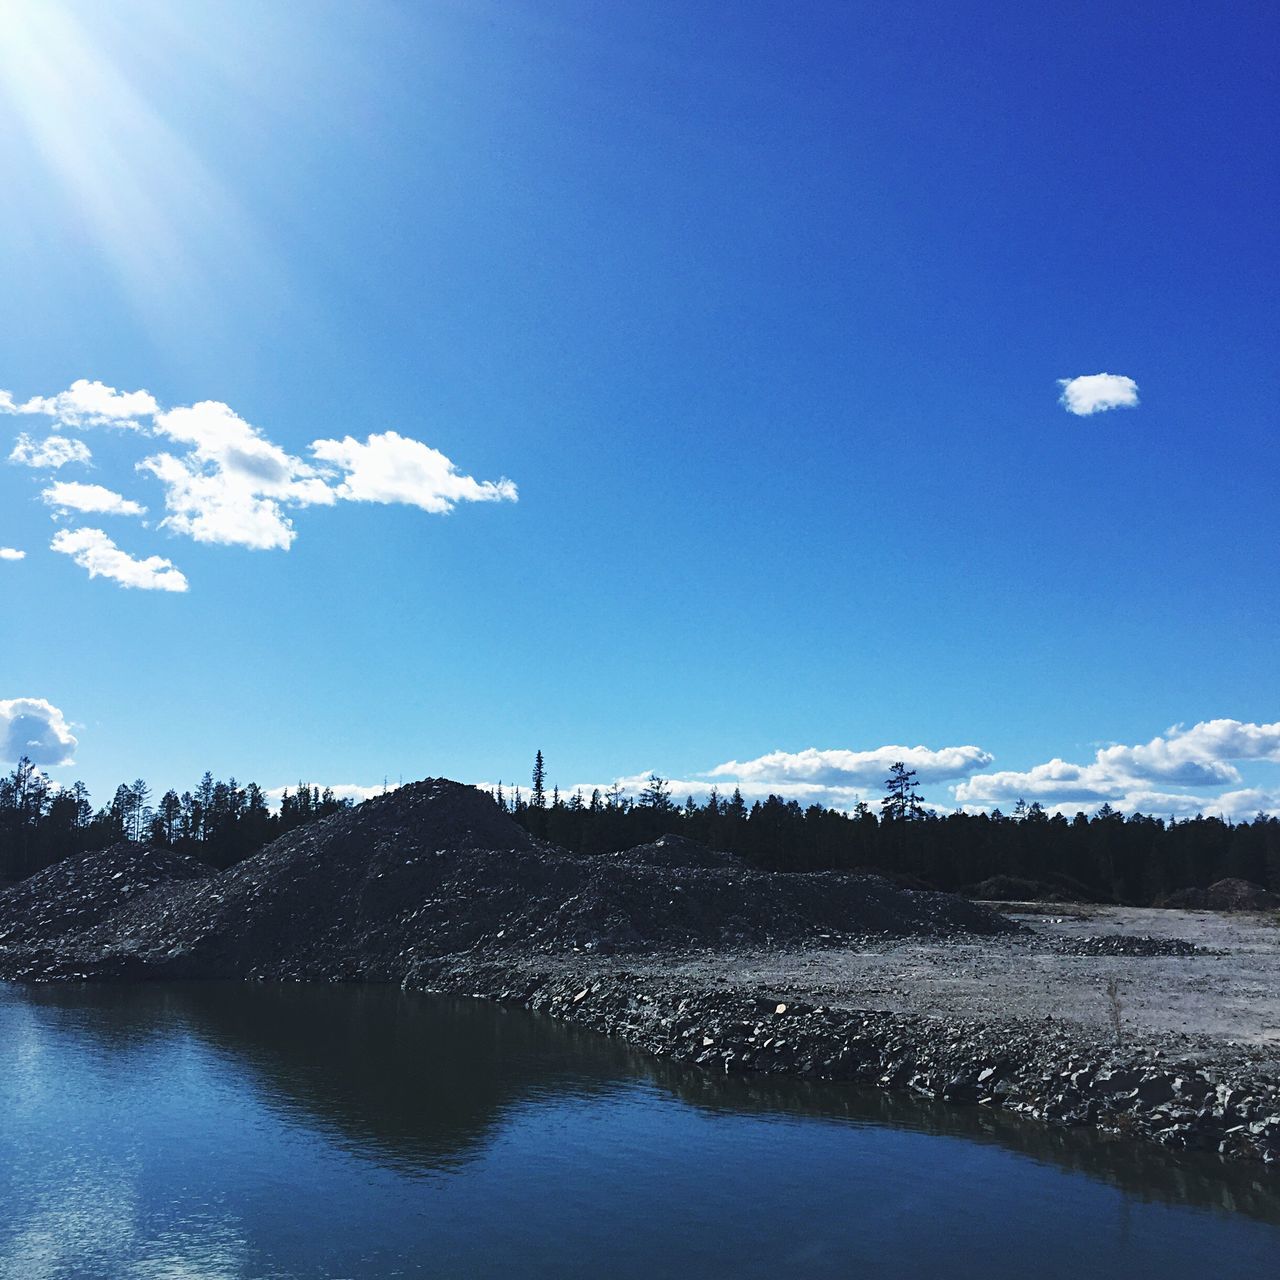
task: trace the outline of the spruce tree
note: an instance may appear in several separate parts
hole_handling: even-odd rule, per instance
[[[545,767],[543,755],[540,749],[536,752],[532,775],[532,792],[531,807],[538,809],[545,809],[546,805],[545,772]]]

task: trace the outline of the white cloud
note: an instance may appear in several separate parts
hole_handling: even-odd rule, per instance
[[[1256,788],[1243,788],[1214,795],[1135,789],[1100,800],[1040,802],[1046,813],[1071,818],[1078,812],[1095,813],[1105,803],[1121,814],[1141,813],[1154,817],[1190,818],[1197,816],[1215,817],[1234,822],[1250,821],[1259,811],[1280,815],[1280,793]],[[991,803],[958,805],[967,813],[987,813],[997,806],[1008,813],[1014,800],[994,807]]]
[[[67,390],[50,397],[33,397],[22,403],[15,403],[10,392],[0,392],[0,412],[19,414],[43,414],[54,418],[63,425],[78,426],[116,425],[129,427],[137,425],[136,418],[154,415],[158,408],[156,400],[147,391],[121,392],[98,381],[79,379]]]
[[[725,798],[737,788],[748,803],[774,795],[806,807],[815,804],[849,811],[861,800],[876,806],[893,763],[900,761],[915,771],[921,786],[966,777],[991,763],[991,753],[972,745],[936,749],[890,745],[864,751],[807,749],[796,753],[777,751],[744,762],[728,761],[696,777],[668,780],[674,800],[682,803],[689,794],[702,803],[714,788]],[[623,793],[635,797],[646,787],[649,773],[616,778],[616,784]],[[579,784],[586,796],[597,786],[604,794],[612,784]],[[580,787],[574,786],[563,793],[569,796]]]
[[[1092,761],[1081,765],[1056,758],[1023,771],[1005,771],[976,775],[956,787],[956,800],[964,806],[1008,805],[1021,798],[1064,809],[1071,805],[1091,807],[1105,802],[1128,811],[1209,812],[1214,804],[1226,810],[1250,802],[1246,797],[1266,794],[1238,788],[1215,797],[1166,790],[1169,784],[1185,788],[1211,788],[1240,783],[1241,776],[1233,761],[1280,761],[1280,723],[1262,724],[1220,719],[1199,723],[1188,729],[1178,726],[1144,744],[1134,746],[1114,745],[1097,750]]]
[[[9,561],[19,561],[25,558],[26,551],[8,547],[0,547],[0,560]]]
[[[353,501],[408,504],[433,513],[449,512],[459,502],[517,500],[516,486],[510,480],[480,481],[462,473],[438,450],[392,431],[370,436],[362,443],[351,437],[313,441],[311,462],[287,452],[222,402],[208,401],[164,410],[147,391],[122,392],[100,382],[80,379],[66,391],[17,403],[10,392],[0,390],[0,413],[45,414],[63,424],[86,427],[108,424],[134,427],[139,435],[173,444],[140,460],[135,469],[162,483],[166,514],[160,526],[205,543],[260,549],[289,549],[297,535],[289,513],[294,509]],[[43,500],[60,511],[142,515],[146,508],[101,485],[55,484],[43,491]],[[91,455],[82,442],[55,435],[39,442],[20,434],[9,459],[27,466],[55,469],[69,462],[89,462]],[[185,590],[185,580],[166,560],[132,561],[132,565],[160,564],[165,572],[147,586]],[[74,552],[104,564],[101,544],[88,545],[85,531],[77,531]],[[121,567],[117,580],[143,586],[146,575]]]
[[[910,747],[889,745],[866,751],[808,749],[794,753],[776,751],[745,762],[730,761],[717,766],[707,775],[714,778],[725,777],[772,786],[791,783],[815,784],[821,787],[880,787],[894,763],[899,762],[916,771],[921,784],[966,777],[989,765],[993,758],[990,753],[971,745],[932,750],[923,746]]]
[[[171,514],[161,523],[202,542],[262,549],[288,549],[297,534],[283,510],[284,506],[332,505],[336,497],[315,468],[280,448],[223,403],[208,401],[162,413],[154,419],[157,433],[191,448],[181,459],[167,452],[145,459],[138,467],[159,478],[166,488],[165,503]]]
[[[50,544],[54,551],[71,556],[76,563],[87,570],[91,578],[101,576],[117,582],[124,588],[185,592],[188,588],[187,579],[170,561],[158,556],[152,556],[139,560],[120,549],[104,531],[92,528],[59,530]]]
[[[1056,758],[1026,770],[978,773],[994,759],[990,753],[973,745],[941,748],[886,746],[864,751],[807,749],[799,752],[774,752],[746,761],[731,760],[695,777],[668,780],[673,799],[680,804],[689,794],[702,803],[713,787],[725,798],[737,787],[748,803],[772,796],[849,811],[861,800],[877,809],[890,768],[897,760],[916,771],[926,807],[943,814],[957,807],[972,813],[1012,807],[1020,799],[1040,802],[1048,811],[1069,814],[1107,804],[1124,812],[1185,816],[1201,813],[1241,821],[1259,811],[1280,812],[1280,793],[1245,785],[1233,761],[1280,761],[1280,723],[1262,724],[1220,719],[1185,728],[1178,726],[1142,745],[1102,747],[1091,762],[1080,764]],[[621,793],[636,798],[648,783],[648,772],[616,778]],[[580,789],[586,797],[597,787],[604,795],[612,784],[596,782],[561,788],[565,798]],[[937,785],[958,779],[951,788]]]
[[[62,511],[73,511],[88,513],[139,516],[145,514],[146,508],[103,486],[73,482],[57,482],[41,492],[41,498],[45,503]]]
[[[350,800],[356,804],[397,789],[399,784],[379,784],[367,786],[359,784],[329,784],[304,782],[300,784],[273,787],[264,792],[265,798],[274,806],[279,805],[285,792],[296,794],[299,785],[318,788],[322,793],[329,789],[339,800]]]
[[[1133,407],[1139,404],[1137,383],[1129,377],[1106,373],[1057,380],[1061,389],[1060,403],[1071,413],[1078,416],[1086,416],[1120,407]]]
[[[31,467],[56,470],[69,463],[89,463],[92,456],[88,446],[81,441],[54,435],[35,442],[25,433],[20,433],[9,456],[10,462]]]
[[[42,698],[18,698],[0,701],[0,759],[13,762],[25,755],[35,764],[53,766],[70,763],[78,740],[72,735],[61,710]]]
[[[1238,822],[1251,819],[1259,813],[1280,814],[1280,793],[1254,788],[1248,788],[1223,793],[1204,806],[1203,811],[1207,815]],[[1145,812],[1157,812],[1153,808]]]
[[[342,440],[320,439],[310,446],[317,458],[340,468],[347,475],[335,488],[337,496],[346,500],[390,504],[409,504],[438,515],[450,511],[457,502],[518,500],[517,487],[511,480],[480,481],[459,472],[450,459],[437,450],[421,442],[390,431],[369,436],[364,444],[349,436]]]

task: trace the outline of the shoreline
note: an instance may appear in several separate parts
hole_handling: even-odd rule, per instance
[[[1089,1127],[1118,1137],[1152,1141],[1171,1151],[1210,1153],[1226,1159],[1255,1161],[1280,1172],[1280,1089],[1273,1076],[1249,1068],[1248,1055],[1217,1065],[1148,1045],[1118,1048],[1101,1043],[1070,1024],[933,1017],[815,1005],[802,1000],[660,980],[660,963],[638,972],[617,956],[608,967],[443,960],[427,963],[400,983],[405,989],[490,1000],[542,1013],[574,1026],[615,1037],[653,1056],[720,1075],[753,1073],[873,1086],[960,1105],[983,1106],[1060,1127]]]
[[[1119,1047],[1088,1026],[1062,1016],[996,1017],[973,1007],[915,1011],[869,1007],[861,979],[824,1001],[814,999],[827,969],[842,969],[848,960],[931,957],[956,967],[967,950],[993,950],[995,942],[847,940],[835,945],[766,953],[707,948],[598,955],[504,951],[483,959],[474,954],[424,957],[408,966],[269,965],[239,973],[212,972],[181,957],[78,956],[64,966],[44,964],[29,973],[0,947],[0,973],[14,982],[216,980],[383,984],[428,994],[482,999],[543,1014],[577,1028],[610,1036],[647,1055],[717,1075],[755,1075],[860,1085],[963,1106],[979,1106],[1062,1128],[1086,1127],[1122,1140],[1150,1141],[1172,1152],[1189,1152],[1254,1163],[1280,1173],[1280,1071],[1267,1047],[1138,1031]],[[1005,959],[1043,957],[1045,938],[1005,940]]]
[[[652,1054],[721,1074],[777,1074],[856,1083],[1154,1143],[1168,1150],[1199,1152],[1280,1168],[1280,916],[1037,903],[1009,913],[1030,931],[1002,937],[832,939],[824,944],[773,948],[708,948],[607,956],[571,955],[460,957],[423,964],[403,985],[514,1003],[621,1039]],[[1117,990],[1121,1008],[1112,1008],[1107,985]]]
[[[246,979],[377,983],[513,1003],[612,1036],[651,1054],[720,1074],[755,1073],[855,1082],[1153,1141],[1161,1146],[1280,1166],[1280,915],[1057,904],[987,904],[928,891],[903,890],[874,875],[761,872],[675,837],[602,858],[582,857],[532,839],[471,787],[430,778],[292,833],[223,872],[167,850],[126,844],[59,863],[0,895],[0,975],[14,980]]]

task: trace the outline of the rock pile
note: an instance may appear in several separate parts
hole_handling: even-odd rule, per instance
[[[655,841],[626,850],[602,854],[601,858],[608,862],[618,862],[674,869],[693,868],[740,870],[744,868],[742,860],[732,853],[715,851],[684,837],[676,835],[664,835]]]
[[[1095,956],[1154,957],[1188,956],[1206,953],[1205,949],[1183,939],[1117,934],[1077,938],[1071,937],[1055,939],[1052,948],[1057,954]]]
[[[78,930],[31,928],[13,939],[27,948],[22,956],[0,954],[0,972],[28,977],[82,975],[255,976],[402,981],[424,960],[479,950],[489,954],[782,944],[868,934],[998,934],[1019,928],[993,911],[947,894],[901,890],[874,876],[769,873],[752,870],[733,858],[672,837],[611,857],[576,856],[532,838],[475,788],[428,779],[291,833],[249,859],[215,876],[202,875],[160,897],[100,895],[101,876],[80,886],[80,869],[64,864],[55,882],[27,882],[25,920],[46,919],[68,893],[87,904]],[[6,929],[9,916],[0,908],[0,930]]]
[[[1238,911],[1274,910],[1280,907],[1280,897],[1249,881],[1233,878],[1227,878],[1216,882],[1206,889],[1192,888],[1176,892],[1157,905],[1168,907],[1193,910]]]
[[[103,850],[61,861],[0,892],[0,946],[49,943],[87,932],[139,897],[150,897],[154,891],[208,879],[216,872],[198,860],[160,849],[123,842]]]

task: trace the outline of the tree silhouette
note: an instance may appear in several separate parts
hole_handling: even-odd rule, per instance
[[[908,770],[902,760],[891,764],[890,776],[885,782],[886,793],[881,802],[881,809],[884,820],[892,822],[923,819],[927,814],[920,800],[915,770]]]
[[[1003,878],[1022,891],[1063,899],[1149,905],[1183,889],[1205,887],[1226,876],[1239,876],[1280,892],[1280,818],[1261,812],[1244,824],[1204,815],[1180,820],[1122,813],[1106,803],[1094,815],[1050,813],[1037,801],[1018,807],[1019,822],[995,812],[933,816],[923,807],[914,771],[895,761],[879,816],[861,801],[848,811],[768,797],[749,806],[737,788],[728,799],[713,791],[704,803],[674,804],[669,783],[654,773],[635,801],[617,784],[551,803],[542,752],[537,753],[534,797],[541,791],[540,808],[514,787],[503,795],[512,818],[540,837],[576,852],[595,854],[634,847],[670,832],[740,856],[752,865],[777,871],[876,870],[948,890],[991,892],[987,881]],[[59,861],[127,838],[148,840],[224,868],[255,853],[272,839],[349,806],[331,791],[302,781],[272,810],[261,787],[206,775],[190,791],[165,790],[152,811],[146,781],[121,784],[108,804],[95,811],[82,784],[58,785],[25,758],[0,779],[0,887]]]
[[[532,792],[531,807],[541,810],[546,808],[546,792],[545,783],[546,775],[543,754],[540,749],[536,752],[532,775]]]
[[[648,778],[639,798],[639,802],[642,807],[659,812],[667,812],[673,809],[670,786],[665,779],[655,773],[651,773]]]

